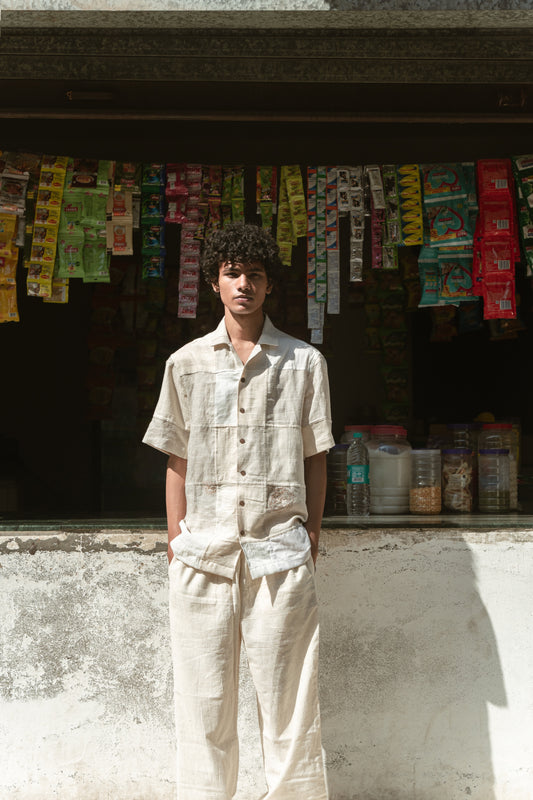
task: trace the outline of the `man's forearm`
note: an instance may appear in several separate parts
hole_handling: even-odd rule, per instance
[[[310,539],[312,556],[315,563],[318,555],[318,546],[326,493],[327,474],[326,459],[326,453],[322,452],[305,459],[304,466],[306,493],[306,501],[308,516],[305,526]]]
[[[169,563],[172,559],[173,553],[170,542],[180,533],[179,522],[184,519],[186,512],[185,480],[187,467],[187,460],[176,456],[170,456],[167,463],[166,484],[166,503],[168,538],[168,557]]]

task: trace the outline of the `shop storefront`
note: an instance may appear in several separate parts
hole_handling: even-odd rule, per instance
[[[519,436],[518,507],[500,515],[479,513],[377,514],[351,519],[329,498],[318,577],[324,605],[323,702],[333,799],[386,797],[520,799],[530,796],[532,758],[517,732],[530,724],[531,603],[525,587],[533,569],[529,485],[533,461],[529,358],[533,334],[531,279],[516,205],[511,205],[521,253],[514,272],[512,312],[483,319],[483,305],[467,288],[429,304],[420,277],[420,243],[402,242],[379,255],[372,235],[378,222],[388,236],[393,221],[362,179],[361,207],[342,206],[342,175],[355,182],[377,164],[384,189],[391,174],[401,203],[401,165],[510,163],[509,184],[518,175],[513,157],[532,154],[533,98],[530,45],[533,12],[425,12],[239,14],[127,14],[120,25],[104,15],[30,15],[2,14],[0,149],[9,154],[37,153],[77,159],[78,177],[101,176],[102,162],[139,165],[133,179],[140,209],[111,258],[108,282],[70,277],[67,302],[54,302],[32,291],[22,253],[16,276],[19,320],[0,325],[3,360],[0,561],[16,611],[2,622],[7,654],[5,705],[9,727],[22,733],[34,708],[39,721],[33,740],[39,756],[28,784],[21,749],[10,745],[13,766],[4,783],[11,798],[52,798],[54,781],[64,797],[98,796],[98,784],[115,797],[172,797],[169,747],[170,713],[155,708],[170,689],[164,609],[163,458],[139,444],[157,396],[163,362],[175,348],[215,326],[221,314],[207,285],[184,290],[179,271],[194,266],[195,247],[184,255],[179,171],[172,164],[200,165],[180,175],[205,187],[211,220],[224,213],[269,225],[270,217],[257,195],[258,180],[267,201],[282,186],[294,191],[285,167],[295,167],[307,207],[313,201],[308,179],[322,164],[336,175],[335,203],[328,196],[326,275],[314,261],[314,298],[309,302],[309,239],[307,226],[291,244],[284,285],[268,309],[276,325],[315,343],[327,357],[331,383],[334,435],[339,442],[347,425],[404,425],[412,448],[455,446],[448,424],[502,421]],[[154,229],[143,209],[150,174],[158,180],[165,237],[153,252],[145,235]],[[250,798],[259,755],[254,741],[243,755],[242,798]],[[241,727],[253,726],[251,688],[244,682]],[[52,160],[36,171],[61,174],[61,162]],[[136,597],[132,617],[119,611]],[[179,216],[170,221],[169,202],[175,202]],[[59,705],[72,709],[58,721]],[[488,199],[474,190],[476,206]],[[128,685],[125,708],[118,699]],[[128,666],[116,657],[129,652]],[[117,725],[124,735],[112,743]],[[224,199],[227,176],[233,188]],[[175,173],[174,194],[166,192]]]

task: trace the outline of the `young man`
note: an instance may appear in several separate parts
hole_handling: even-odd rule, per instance
[[[327,800],[318,699],[318,623],[314,573],[326,486],[326,451],[333,445],[326,366],[322,355],[311,346],[277,330],[264,313],[263,304],[278,277],[281,267],[277,245],[270,235],[254,225],[237,224],[216,232],[206,243],[202,261],[203,272],[224,305],[224,317],[215,331],[182,347],[168,360],[158,405],[143,441],[168,454],[166,494],[169,547],[170,610],[178,757],[178,800],[231,800],[236,790],[238,770],[237,703],[240,647],[243,642],[257,694],[260,729],[268,791],[264,800]]]

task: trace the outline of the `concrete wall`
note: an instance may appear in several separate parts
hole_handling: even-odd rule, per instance
[[[533,525],[531,530],[499,532],[435,530],[324,531],[317,576],[322,612],[321,667],[321,700],[332,800],[525,800],[532,797],[533,759],[531,671],[533,667]],[[164,533],[151,531],[0,533],[0,797],[6,800],[168,800],[173,797],[173,740]],[[264,792],[253,691],[243,664],[240,724],[242,747],[238,800],[254,800]]]

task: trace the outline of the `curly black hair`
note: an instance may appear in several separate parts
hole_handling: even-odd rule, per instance
[[[218,284],[220,266],[225,262],[247,264],[258,262],[263,265],[270,285],[275,286],[280,277],[282,266],[277,243],[268,232],[254,224],[232,223],[221,229],[212,233],[205,243],[201,260],[201,269],[208,284]]]

